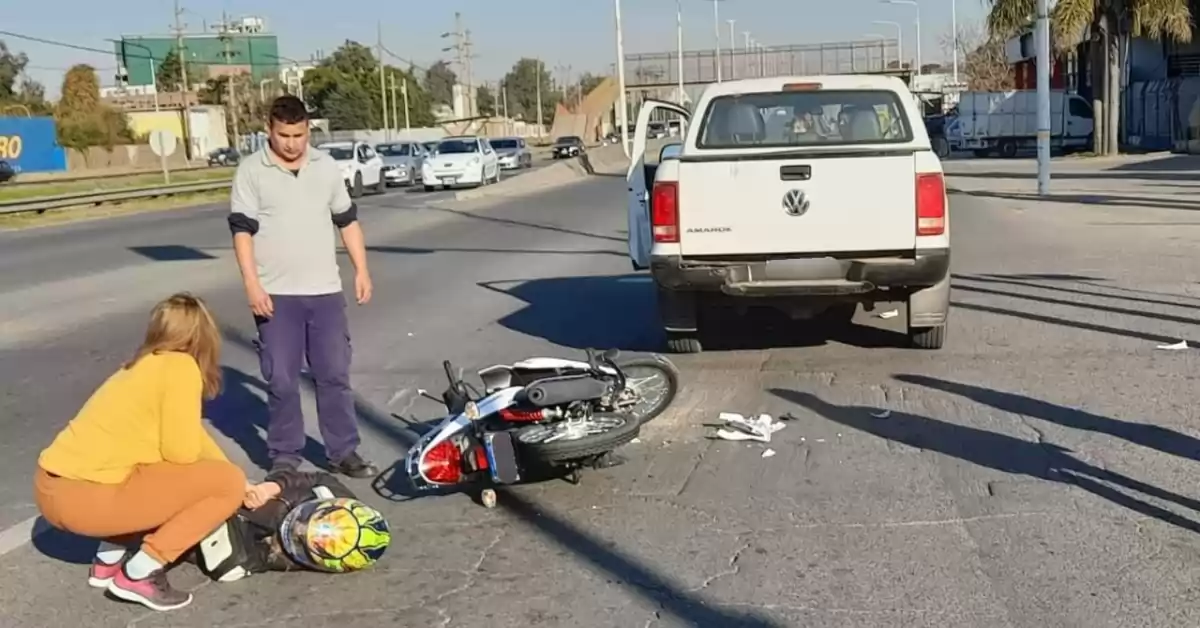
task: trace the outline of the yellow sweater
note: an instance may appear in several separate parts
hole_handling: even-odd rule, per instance
[[[129,369],[123,369],[112,375],[89,399],[78,414],[40,455],[38,463],[43,470],[65,478],[83,480],[104,484],[120,484],[129,476],[135,466],[164,462],[187,464],[202,460],[227,460],[225,456],[202,425],[202,377],[198,365],[189,354],[170,352],[145,356]]]

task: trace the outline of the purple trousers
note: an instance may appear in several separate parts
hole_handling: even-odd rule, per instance
[[[262,375],[267,384],[269,417],[267,443],[271,460],[288,459],[299,463],[306,436],[299,391],[302,366],[306,360],[315,383],[319,427],[329,459],[336,462],[355,452],[360,442],[349,375],[352,353],[346,313],[346,303],[342,292],[324,295],[271,295],[275,312],[271,318],[256,317],[258,332],[258,350]]]

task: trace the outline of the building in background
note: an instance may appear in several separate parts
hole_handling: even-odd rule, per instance
[[[208,78],[249,73],[256,84],[265,81],[280,81],[280,62],[277,36],[266,31],[264,19],[256,17],[247,17],[232,21],[224,26],[217,25],[205,33],[184,33],[183,38],[184,54],[189,64],[188,69],[200,68],[199,76],[187,76],[192,88],[203,84]],[[155,72],[169,53],[177,49],[178,39],[172,34],[157,35],[124,35],[114,43],[114,52],[121,75],[124,79],[117,89],[153,91]],[[228,34],[231,59],[225,59],[226,42],[220,37],[222,29]]]

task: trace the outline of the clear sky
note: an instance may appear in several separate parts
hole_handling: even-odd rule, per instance
[[[454,11],[460,11],[475,43],[474,80],[498,81],[521,56],[542,56],[548,67],[571,66],[572,73],[608,71],[615,59],[613,0],[397,0],[393,2],[310,0],[181,0],[188,29],[199,31],[205,21],[218,24],[223,10],[233,17],[260,16],[278,37],[282,56],[305,60],[317,50],[331,51],[347,38],[374,45],[377,20],[382,20],[385,47],[422,65],[453,54],[440,52],[450,42],[439,37],[454,26]],[[904,42],[907,57],[912,58],[915,10],[912,6],[882,4],[880,0],[841,0],[832,4],[807,0],[720,0],[722,43],[728,45],[728,19],[734,19],[740,47],[744,30],[764,46],[866,39],[872,32],[894,38],[896,27],[873,24],[873,19],[905,23]],[[55,0],[20,3],[20,9],[6,12],[0,29],[89,47],[112,49],[105,39],[127,34],[165,34],[173,20],[172,0]],[[622,0],[626,52],[670,51],[675,49],[675,0]],[[112,55],[90,53],[0,36],[10,47],[30,55],[29,75],[46,85],[49,96],[57,96],[63,70],[72,64],[86,61],[100,69],[102,83],[109,85],[115,64]],[[946,57],[941,42],[951,29],[951,0],[921,0],[922,60],[927,63]],[[711,49],[714,43],[713,0],[683,0],[685,49]],[[959,25],[979,24],[986,10],[983,0],[958,0]]]

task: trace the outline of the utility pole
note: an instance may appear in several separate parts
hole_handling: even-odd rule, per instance
[[[472,43],[470,39],[470,31],[463,28],[461,13],[455,12],[455,27],[454,31],[441,34],[443,38],[454,37],[454,45],[443,49],[443,52],[455,51],[457,58],[456,63],[460,73],[460,78],[466,83],[459,81],[463,91],[463,101],[465,117],[475,117],[474,95],[471,88],[472,79],[471,54]]]
[[[541,80],[543,75],[543,64],[539,57],[536,61],[536,99],[538,134],[540,140],[543,135],[543,114]]]
[[[177,56],[180,66],[180,81],[182,109],[182,125],[185,155],[189,160],[193,157],[192,152],[189,114],[190,116],[190,109],[188,101],[189,86],[186,71],[187,61],[183,35],[185,26],[181,20],[183,11],[178,0],[174,1],[174,32],[176,36]]]
[[[410,109],[408,85],[407,78],[403,79],[401,89],[404,102],[405,128],[407,130],[411,130],[410,119]]]
[[[381,22],[377,22],[377,43],[381,100],[382,118],[382,127],[385,132],[385,138],[390,135],[390,130],[388,110],[388,103],[386,81],[385,69],[383,57],[382,34],[382,26]]]
[[[1050,145],[1051,123],[1050,100],[1050,30],[1048,0],[1036,0],[1036,29],[1035,38],[1036,61],[1037,133],[1036,137],[1037,153],[1038,194],[1043,196],[1049,194],[1050,174]]]
[[[235,149],[240,148],[240,134],[238,122],[238,111],[237,96],[235,86],[237,76],[231,72],[227,76],[227,83],[229,104],[227,108],[231,120]],[[227,14],[223,12],[219,38],[223,44],[222,57],[226,65],[232,65],[232,60],[236,53],[232,49],[232,36],[228,29],[229,22]]]
[[[397,87],[394,74],[389,75],[390,83],[390,88],[389,93],[391,100],[392,121],[394,126],[398,129],[399,125],[399,118],[397,92]]]
[[[730,77],[732,79],[737,79],[737,73],[736,68],[738,57],[736,53],[736,42],[735,25],[737,21],[736,19],[728,19],[729,33],[730,38],[729,45],[729,56],[731,60]]]
[[[502,93],[503,114],[505,119],[506,134],[512,134],[511,125],[511,119],[509,115],[507,83],[501,82],[499,86]]]

